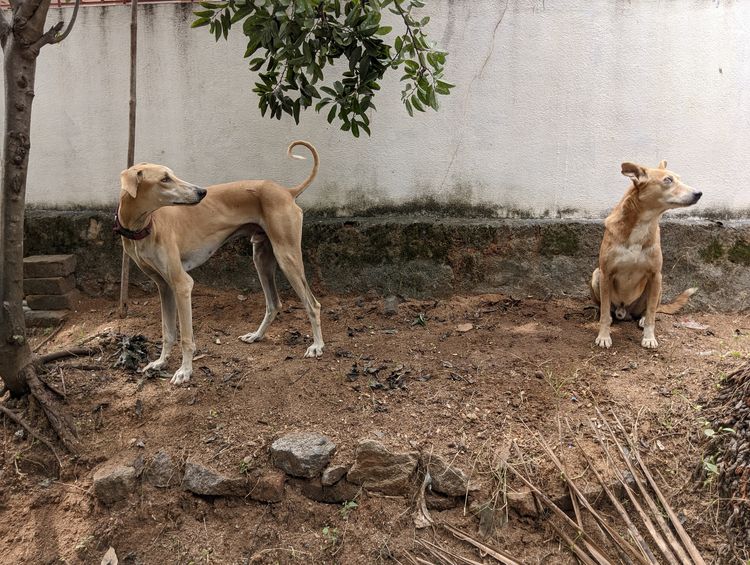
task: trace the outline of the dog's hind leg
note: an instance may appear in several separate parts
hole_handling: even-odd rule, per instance
[[[157,360],[151,362],[142,370],[145,372],[152,370],[162,370],[166,364],[173,346],[176,340],[177,311],[175,294],[173,290],[165,280],[158,273],[148,274],[157,285],[159,291],[162,317],[162,348],[160,356]]]
[[[273,321],[281,308],[281,301],[278,294],[275,279],[277,264],[270,241],[263,235],[253,235],[253,259],[265,297],[266,311],[263,319],[257,330],[238,337],[244,342],[249,343],[261,340],[264,336],[268,327]]]
[[[290,284],[301,300],[311,322],[313,338],[313,344],[306,350],[305,357],[321,357],[325,343],[322,336],[320,313],[320,305],[312,293],[306,280],[301,249],[302,223],[302,210],[295,206],[296,210],[275,219],[269,219],[266,231],[271,241],[276,259]]]

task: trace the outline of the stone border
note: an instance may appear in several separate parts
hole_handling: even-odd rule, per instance
[[[293,485],[302,495],[317,502],[339,504],[354,500],[362,490],[392,496],[410,496],[416,492],[426,472],[430,477],[426,501],[429,509],[442,510],[458,506],[462,499],[478,489],[463,471],[437,455],[415,451],[393,452],[380,442],[370,439],[360,440],[352,464],[329,464],[337,448],[330,438],[316,433],[301,432],[285,435],[273,442],[269,450],[274,467],[249,469],[243,475],[227,476],[191,459],[180,465],[163,449],[147,460],[140,456],[130,464],[118,465],[107,461],[94,472],[92,489],[96,498],[107,507],[128,499],[140,480],[156,488],[179,488],[200,496],[218,497],[237,496],[264,503],[278,503],[284,499],[287,484]]]
[[[112,506],[127,500],[140,481],[162,489],[181,489],[203,497],[240,497],[262,503],[271,504],[282,502],[286,495],[286,484],[292,485],[297,492],[316,502],[331,504],[345,504],[355,500],[364,492],[404,498],[412,502],[424,498],[426,509],[433,511],[445,511],[464,504],[478,521],[479,533],[486,538],[505,523],[510,512],[520,520],[537,519],[542,515],[530,488],[505,492],[505,503],[484,492],[481,485],[470,481],[466,473],[443,458],[430,452],[394,452],[377,440],[365,439],[358,441],[352,464],[329,464],[337,448],[331,439],[318,433],[299,432],[285,435],[274,441],[269,448],[273,468],[250,468],[240,476],[227,476],[193,460],[188,460],[182,465],[177,464],[167,452],[160,450],[146,462],[141,455],[131,465],[102,464],[94,474],[93,491],[96,498],[106,506]],[[586,499],[596,506],[606,500],[605,489],[597,483],[583,488]],[[552,500],[562,511],[571,512],[575,508],[567,490]],[[621,483],[614,482],[606,487],[621,500],[626,497]],[[433,523],[431,519],[419,522],[415,517],[415,526],[421,528]]]

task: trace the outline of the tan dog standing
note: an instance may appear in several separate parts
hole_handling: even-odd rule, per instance
[[[303,212],[294,200],[311,184],[317,173],[319,158],[315,148],[307,142],[295,141],[288,148],[288,156],[303,159],[291,153],[294,146],[306,146],[313,155],[314,165],[307,179],[295,188],[285,188],[270,180],[240,181],[212,186],[205,189],[179,179],[167,167],[145,163],[133,166],[121,173],[121,190],[119,206],[115,221],[115,232],[121,234],[125,251],[157,285],[161,299],[163,343],[160,357],[146,366],[143,371],[163,369],[176,339],[176,323],[179,316],[182,363],[171,380],[172,384],[180,384],[190,380],[195,346],[192,327],[191,294],[194,282],[187,272],[202,264],[228,240],[241,236],[250,237],[253,245],[253,258],[266,299],[266,313],[258,329],[239,338],[248,344],[261,339],[282,306],[274,280],[278,263],[303,304],[312,324],[313,344],[306,350],[305,357],[320,357],[324,347],[320,319],[320,305],[311,292],[305,277],[301,246]]]
[[[595,343],[603,348],[611,347],[610,327],[613,312],[618,319],[640,318],[639,324],[643,327],[642,346],[649,349],[659,346],[655,336],[655,316],[657,312],[673,314],[683,306],[696,289],[688,289],[678,296],[673,303],[660,305],[662,286],[662,258],[659,221],[664,212],[670,209],[691,206],[699,200],[702,193],[681,182],[679,176],[666,169],[667,162],[662,160],[656,169],[648,168],[627,162],[622,164],[622,174],[632,179],[633,184],[605,221],[605,232],[599,255],[599,267],[594,271],[591,282],[592,299],[600,306],[600,329]]]

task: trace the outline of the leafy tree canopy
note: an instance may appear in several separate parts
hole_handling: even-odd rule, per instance
[[[250,70],[259,71],[259,80],[253,89],[258,95],[261,114],[280,119],[283,113],[292,115],[298,124],[300,112],[314,104],[316,112],[326,109],[329,124],[338,119],[341,123],[341,129],[359,137],[361,130],[370,135],[370,121],[366,111],[376,109],[372,100],[387,70],[403,69],[401,98],[410,116],[416,110],[422,112],[429,108],[438,110],[438,95],[448,95],[453,85],[442,79],[447,54],[430,43],[424,30],[430,18],[415,15],[415,10],[424,7],[424,0],[228,0],[200,2],[202,9],[197,11],[193,27],[207,26],[216,39],[227,36],[232,26],[240,26],[248,40],[245,57],[250,59]],[[338,80],[324,84],[324,69],[338,60],[349,62]],[[380,24],[386,9],[394,14],[403,25],[402,34],[394,33],[391,26]]]

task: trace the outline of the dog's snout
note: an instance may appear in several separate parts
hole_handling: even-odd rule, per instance
[[[699,191],[694,193],[694,201],[697,202],[702,196],[702,192]]]
[[[208,191],[204,188],[197,188],[196,192],[198,196],[199,200],[201,200],[206,196],[207,192]]]

